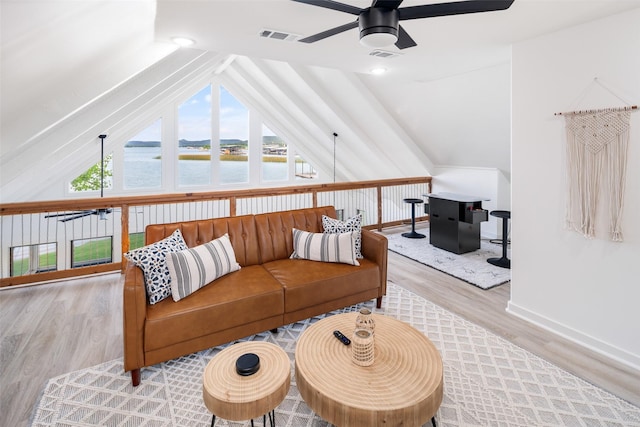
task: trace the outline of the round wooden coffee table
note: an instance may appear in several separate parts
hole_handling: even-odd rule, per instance
[[[212,425],[214,425],[216,416],[233,421],[252,420],[268,413],[272,426],[275,422],[275,415],[273,411],[282,401],[289,391],[291,376],[291,364],[289,358],[284,350],[275,344],[264,342],[249,341],[239,343],[229,346],[213,357],[206,367],[203,376],[203,399],[206,407],[213,414]],[[259,357],[260,367],[256,373],[248,376],[241,376],[236,371],[236,360],[245,353],[254,353]]]
[[[365,427],[385,425],[421,426],[435,416],[443,397],[443,368],[441,356],[431,341],[423,334],[404,322],[382,315],[373,315],[375,322],[375,360],[371,366],[361,367],[352,362],[351,345],[346,346],[334,337],[333,330],[339,330],[350,339],[353,333],[357,312],[330,316],[319,321],[304,331],[298,341],[295,353],[295,373],[297,386],[305,402],[322,418],[337,426],[361,426]]]

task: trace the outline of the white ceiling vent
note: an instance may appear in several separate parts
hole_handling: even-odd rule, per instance
[[[381,58],[392,58],[397,57],[401,55],[400,53],[387,51],[377,49],[370,52],[369,55]]]
[[[266,29],[262,29],[259,33],[259,37],[288,41],[293,41],[297,40],[300,36],[298,35],[276,30]]]

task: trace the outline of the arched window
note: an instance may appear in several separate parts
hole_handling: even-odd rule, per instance
[[[288,148],[286,143],[266,126],[262,125],[262,162],[261,166],[262,174],[262,181],[266,182],[273,181],[284,181],[288,179],[289,172],[288,169]]]
[[[161,132],[162,120],[158,119],[152,124],[129,140],[124,146],[123,167],[123,185],[125,189],[160,188],[162,184],[162,161]]]
[[[180,186],[206,185],[211,183],[211,85],[207,85],[197,93],[188,99],[178,107],[178,181]]]
[[[222,86],[220,86],[220,110],[219,123],[220,145],[220,182],[224,184],[249,183],[249,110]]]

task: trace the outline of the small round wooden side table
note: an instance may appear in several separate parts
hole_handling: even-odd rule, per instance
[[[291,363],[285,351],[275,344],[264,342],[249,341],[235,344],[228,347],[212,358],[205,368],[203,379],[203,399],[206,407],[213,415],[211,427],[214,427],[216,416],[233,421],[252,420],[262,415],[264,424],[265,416],[268,412],[271,425],[275,425],[275,415],[274,410],[283,400],[289,390],[291,378]],[[260,365],[258,372],[248,376],[241,376],[236,371],[236,360],[245,353],[254,353],[259,357]]]
[[[435,427],[435,415],[443,399],[443,366],[441,356],[431,341],[422,333],[408,324],[390,317],[374,314],[375,327],[374,364],[365,367],[356,365],[352,360],[351,345],[346,346],[334,337],[333,331],[338,330],[350,338],[354,332],[357,313],[347,313],[326,317],[306,329],[297,342],[295,354],[295,367],[296,383],[301,395],[310,408],[327,421],[340,427],[403,426],[410,427],[421,426],[430,420]]]

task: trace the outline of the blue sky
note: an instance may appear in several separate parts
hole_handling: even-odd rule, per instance
[[[210,130],[211,126],[211,86],[207,85],[197,93],[180,105],[178,110],[179,116],[179,139],[196,140],[205,140],[211,138]],[[220,139],[235,139],[248,140],[249,119],[248,109],[223,87],[220,85]],[[159,140],[160,130],[160,121],[158,121],[131,139],[135,140],[150,141]],[[263,127],[265,134],[274,134],[266,128]],[[214,86],[214,90],[218,87]]]

